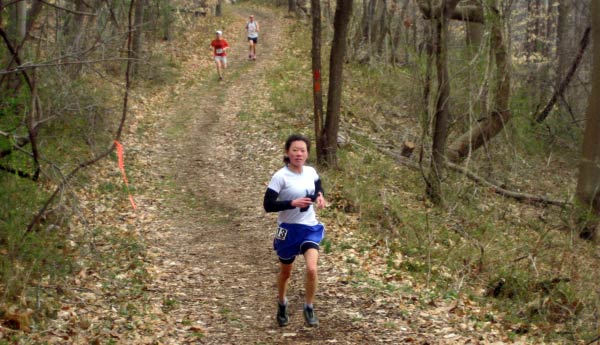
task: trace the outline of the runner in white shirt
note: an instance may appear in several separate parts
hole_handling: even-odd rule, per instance
[[[256,60],[256,45],[258,41],[259,25],[254,19],[254,15],[250,15],[249,20],[246,25],[247,35],[249,47],[249,59]]]
[[[264,207],[267,212],[278,212],[278,226],[275,236],[273,245],[280,262],[280,270],[277,281],[278,295],[278,304],[277,321],[280,326],[286,326],[289,322],[286,293],[287,285],[291,275],[294,260],[297,255],[303,255],[305,259],[306,269],[304,316],[306,323],[310,326],[318,326],[318,319],[314,312],[313,302],[316,294],[317,282],[317,265],[319,253],[319,245],[324,235],[325,231],[323,224],[318,223],[313,205],[320,209],[326,206],[319,176],[314,168],[304,165],[307,159],[310,148],[310,142],[306,137],[299,135],[290,135],[285,144],[285,160],[286,166],[277,171],[272,177],[264,196]]]

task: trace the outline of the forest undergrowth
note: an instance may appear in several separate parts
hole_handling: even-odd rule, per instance
[[[0,174],[0,322],[0,344],[45,343],[61,339],[58,343],[72,342],[73,329],[88,331],[122,321],[123,315],[140,315],[145,313],[142,305],[130,302],[142,298],[144,289],[151,278],[145,265],[146,247],[134,224],[135,216],[127,195],[136,193],[136,164],[130,160],[125,165],[130,186],[124,184],[116,151],[73,177],[32,231],[27,227],[68,171],[111,146],[121,116],[125,89],[125,64],[107,58],[101,66],[83,66],[78,78],[70,78],[69,68],[42,69],[36,74],[41,81],[37,93],[46,101],[44,111],[52,118],[40,130],[43,173],[39,182],[9,174]],[[189,42],[184,35],[177,34],[189,28],[208,31],[216,25],[227,25],[227,20],[211,17],[200,22],[192,14],[178,13],[171,23],[171,40],[153,40],[153,35],[147,34],[147,54],[139,69],[140,76],[129,91],[129,115],[124,129],[128,138],[142,137],[148,130],[148,124],[139,124],[141,106],[161,90],[173,87],[181,79],[182,62],[191,59],[195,53],[179,46],[197,47],[200,42]],[[17,127],[22,120],[20,112],[27,111],[18,101],[19,94],[3,99],[3,125]],[[3,161],[25,172],[32,169],[28,156],[24,152],[11,155]],[[12,142],[0,139],[0,150],[9,149]],[[99,343],[102,338],[112,339],[110,333],[88,341]],[[83,314],[75,314],[75,305],[85,306]],[[125,158],[135,155],[125,147]],[[101,324],[93,325],[93,318],[101,318]],[[56,320],[65,321],[61,326],[56,327]]]
[[[434,306],[439,301],[451,302],[453,314],[468,316],[476,328],[486,331],[501,329],[509,335],[507,340],[556,343],[584,343],[598,336],[600,299],[600,253],[597,245],[580,239],[572,223],[573,208],[526,204],[501,196],[462,175],[449,171],[443,180],[446,208],[436,208],[425,199],[424,171],[410,169],[394,158],[406,139],[418,144],[412,160],[419,165],[419,156],[427,157],[429,142],[422,129],[427,119],[421,108],[421,76],[409,73],[408,69],[346,63],[340,135],[339,167],[323,171],[329,207],[321,216],[331,230],[323,245],[324,253],[336,253],[345,259],[339,264],[349,283],[364,291],[417,296],[417,305]],[[115,154],[73,182],[86,202],[75,198],[65,203],[82,233],[42,232],[30,241],[27,252],[14,245],[2,250],[3,288],[2,316],[4,329],[44,330],[46,318],[71,318],[72,309],[60,309],[58,298],[88,305],[90,310],[100,306],[90,287],[81,282],[95,281],[108,296],[120,323],[147,312],[129,300],[144,299],[144,288],[150,277],[145,267],[146,255],[144,242],[138,237]],[[542,129],[532,129],[523,112],[491,144],[472,155],[466,164],[473,171],[508,188],[571,201],[575,183],[577,149],[549,139]],[[238,115],[246,124],[259,125],[278,134],[280,141],[294,131],[312,136],[310,78],[310,31],[306,21],[285,29],[293,45],[285,48],[286,62],[270,72],[269,93],[276,112]],[[190,61],[185,51],[166,44],[156,45],[149,64],[141,71],[153,77],[132,92],[137,104],[144,104],[159,87],[169,87],[181,74],[180,61]],[[7,193],[0,194],[2,205],[9,205],[20,197],[36,198],[36,202],[19,202],[36,205],[47,196],[29,183],[6,177],[0,182]],[[29,218],[1,214],[12,222],[1,225],[16,229],[25,227]],[[216,24],[227,25],[227,15],[224,20],[208,18],[193,29],[210,31]],[[118,91],[106,88],[104,102],[117,104]],[[104,216],[121,219],[121,227],[102,226]],[[143,135],[147,129],[141,121],[139,127],[128,127],[128,135]],[[75,319],[80,329],[91,327],[88,316]],[[16,330],[2,335],[16,342],[24,336]],[[63,139],[58,155],[76,145]],[[77,139],[78,127],[64,137]],[[135,193],[136,173],[131,173],[130,182]],[[166,299],[162,304],[166,311],[174,302]],[[197,46],[199,42],[180,42],[181,46]],[[142,116],[134,104],[133,117]],[[19,243],[6,235],[5,243]],[[35,251],[43,242],[47,251]],[[56,226],[67,230],[69,221]],[[204,60],[196,67],[207,68]],[[23,215],[36,212],[34,206]],[[426,158],[421,166],[427,170]]]
[[[422,76],[402,67],[390,68],[373,63],[364,64],[346,63],[340,132],[339,167],[326,172],[326,186],[332,207],[327,213],[328,221],[345,230],[342,236],[328,240],[328,250],[348,252],[348,261],[357,265],[352,274],[370,288],[418,292],[423,300],[446,299],[478,304],[484,312],[471,315],[478,323],[500,323],[515,340],[523,336],[533,342],[542,341],[564,343],[590,341],[598,336],[600,294],[596,284],[600,279],[600,250],[596,243],[581,239],[572,219],[578,216],[574,207],[523,203],[500,195],[461,174],[447,170],[443,183],[446,206],[438,209],[426,200],[424,177],[426,173],[430,139],[422,129],[427,118],[422,109]],[[564,132],[564,119],[553,119],[543,126],[535,127],[527,117],[531,111],[515,104],[515,118],[498,137],[470,157],[464,165],[473,172],[509,190],[547,196],[569,203],[573,202],[579,147],[570,141],[578,133]],[[305,132],[311,127],[312,96],[306,71],[310,70],[310,61],[299,58],[287,60],[288,65],[273,73],[273,102],[284,116],[270,122],[272,127],[287,129],[280,137],[293,130]],[[397,158],[406,140],[417,143],[412,162],[418,165],[423,154],[422,171],[407,168]],[[310,41],[297,40],[293,50],[303,56],[310,55]],[[453,98],[460,99],[466,90],[458,83],[453,89]],[[373,269],[378,259],[386,263],[383,273]],[[418,288],[405,280],[407,276],[417,279]],[[294,33],[304,29],[296,26]]]

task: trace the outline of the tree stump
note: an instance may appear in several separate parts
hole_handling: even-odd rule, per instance
[[[415,143],[414,143],[410,141],[404,141],[402,145],[401,151],[401,155],[408,158],[411,156],[416,146]]]

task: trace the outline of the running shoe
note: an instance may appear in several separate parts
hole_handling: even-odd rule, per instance
[[[305,320],[308,326],[313,327],[318,326],[319,322],[317,317],[314,312],[314,309],[309,307],[304,307],[303,313],[304,315]]]
[[[278,303],[277,321],[280,327],[281,326],[282,327],[288,325],[289,321],[289,317],[287,309],[287,303],[286,305],[282,305]]]

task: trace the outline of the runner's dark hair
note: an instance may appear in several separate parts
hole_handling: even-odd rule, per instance
[[[307,147],[307,152],[310,152],[310,140],[306,137],[302,135],[298,134],[291,134],[287,139],[285,145],[285,151],[287,152],[291,146],[292,143],[296,141],[304,141]],[[284,163],[289,164],[290,160],[288,156],[286,154],[283,159]]]

